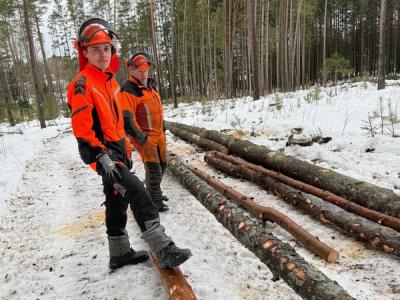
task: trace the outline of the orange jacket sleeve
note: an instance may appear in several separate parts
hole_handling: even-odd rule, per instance
[[[96,161],[96,156],[102,152],[106,152],[107,149],[96,134],[94,129],[94,125],[93,115],[95,108],[94,108],[92,96],[87,87],[85,77],[82,76],[75,79],[69,84],[67,98],[68,96],[68,103],[72,113],[71,118],[73,132],[78,142],[79,153],[83,161],[87,164],[92,163]]]

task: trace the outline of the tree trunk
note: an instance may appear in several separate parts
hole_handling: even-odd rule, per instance
[[[352,202],[348,201],[345,199],[327,191],[322,190],[313,186],[300,181],[295,180],[282,174],[264,168],[247,162],[242,160],[237,159],[232,156],[228,156],[214,151],[213,155],[219,159],[223,159],[231,163],[244,166],[254,171],[259,172],[271,177],[306,193],[311,194],[335,205],[338,206],[347,211],[365,218],[371,221],[393,229],[400,232],[400,219],[390,216],[381,213],[364,207]]]
[[[327,17],[327,8],[328,0],[325,0],[324,18],[324,22],[323,39],[323,84],[325,88],[326,86],[327,75],[326,72],[326,35]]]
[[[157,82],[160,92],[164,88],[162,83],[161,80],[160,76],[162,73],[161,65],[158,58],[157,41],[157,37],[156,32],[157,28],[156,19],[154,11],[154,0],[150,0],[149,2],[151,30],[151,40],[153,56],[154,62],[157,68],[158,69],[156,74],[157,78]]]
[[[400,218],[400,196],[388,189],[379,187],[373,184],[352,178],[335,172],[331,170],[320,167],[276,151],[271,150],[264,146],[254,144],[248,141],[242,140],[211,130],[207,130],[200,128],[173,122],[167,122],[167,127],[172,126],[179,127],[208,139],[226,146],[230,152],[251,162],[282,173],[288,176],[305,182],[312,185],[328,191],[361,205],[394,217]]]
[[[32,35],[30,23],[28,13],[28,7],[27,0],[23,0],[23,9],[25,25],[27,36],[29,47],[29,51],[30,55],[29,59],[32,71],[32,74],[36,98],[37,109],[38,119],[40,123],[40,128],[46,128],[45,118],[44,111],[44,102],[43,104],[44,99],[39,87],[39,81],[37,73],[37,68],[35,50]]]
[[[231,35],[232,37],[231,28],[231,23],[232,13],[231,15],[232,7],[232,0],[224,0],[224,34],[225,37],[224,42],[224,84],[225,98],[230,98],[232,94],[232,71],[231,73],[232,68],[231,63],[232,65],[231,54]]]
[[[185,140],[195,144],[207,150],[214,150],[218,151],[222,153],[228,154],[228,150],[226,147],[207,139],[201,137],[195,134],[180,128],[176,127],[168,127],[169,131],[176,136],[177,136]]]
[[[339,253],[313,236],[292,220],[287,216],[274,208],[262,206],[256,203],[251,199],[247,197],[202,171],[192,166],[187,166],[190,170],[217,191],[226,197],[234,201],[239,205],[245,208],[254,217],[266,221],[277,224],[289,233],[302,244],[308,250],[329,262],[335,262],[339,257]]]
[[[221,156],[220,154],[214,155],[210,153],[205,156],[205,161],[217,169],[231,176],[248,180],[272,192],[286,202],[294,206],[298,209],[324,224],[328,224],[365,243],[367,247],[380,250],[400,257],[400,240],[395,232],[391,233],[377,225],[369,224],[359,217],[351,217],[341,213],[332,211],[328,208],[318,204],[313,200],[287,185],[264,174],[256,171],[246,166],[233,164],[229,161],[216,158]]]
[[[216,219],[228,229],[240,242],[257,256],[268,266],[276,278],[280,277],[297,293],[304,298],[311,299],[353,299],[346,291],[335,282],[326,277],[324,274],[300,257],[290,245],[282,242],[273,235],[262,228],[254,218],[249,217],[242,213],[240,209],[233,203],[227,203],[225,198],[216,192],[210,187],[196,176],[176,157],[171,157],[168,166],[169,170],[181,183],[186,188],[212,213],[215,215]]]
[[[251,61],[251,66],[252,74],[250,73],[253,95],[253,100],[257,100],[260,99],[259,73],[259,65],[258,46],[256,30],[256,0],[248,0],[247,5],[248,30],[248,43],[250,50],[249,52]]]
[[[2,93],[3,97],[6,107],[6,111],[8,120],[11,127],[13,127],[16,125],[11,109],[10,104],[10,100],[12,100],[12,97],[9,85],[7,78],[7,74],[6,74],[4,66],[2,64],[1,68],[3,72],[2,84]],[[7,90],[8,94],[7,96],[6,92]]]
[[[155,256],[152,252],[150,252],[153,264],[160,274],[166,292],[169,300],[195,300],[197,299],[191,287],[188,283],[184,275],[179,267],[171,268],[161,268],[158,261]]]
[[[172,15],[171,24],[171,52],[172,50],[171,57],[172,60],[171,65],[171,95],[173,100],[174,106],[174,108],[178,108],[178,103],[176,95],[176,76],[175,72],[176,58],[176,41],[175,24],[175,20],[174,5],[175,1],[171,0],[171,17]]]
[[[379,52],[378,73],[378,90],[384,89],[385,87],[385,72],[386,74],[385,65],[385,32],[386,10],[386,6],[387,8],[386,0],[381,0],[381,8],[379,36]]]

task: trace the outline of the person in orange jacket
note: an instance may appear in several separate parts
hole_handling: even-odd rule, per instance
[[[125,125],[125,130],[131,142],[138,151],[145,166],[145,183],[154,203],[158,208],[160,212],[168,210],[168,206],[162,201],[168,201],[167,197],[162,195],[161,185],[162,177],[165,171],[167,163],[166,152],[166,139],[163,126],[163,108],[160,95],[155,87],[154,80],[149,77],[149,70],[152,64],[151,59],[147,53],[143,52],[139,52],[132,55],[127,61],[130,75],[127,81],[122,84],[120,94],[121,107],[122,107]]]
[[[171,267],[178,266],[189,258],[191,254],[189,249],[181,249],[176,246],[170,237],[165,234],[164,228],[160,223],[159,213],[143,183],[129,171],[131,167],[130,154],[127,148],[126,135],[124,130],[123,117],[117,98],[119,87],[114,77],[119,67],[119,62],[113,40],[117,35],[105,20],[98,18],[92,18],[82,24],[75,42],[75,46],[78,50],[79,67],[80,71],[68,85],[68,103],[72,113],[71,118],[73,132],[77,140],[79,153],[84,163],[89,164],[102,178],[105,197],[105,220],[107,231],[110,257],[109,268],[115,269],[128,264],[135,264],[147,260],[149,256],[146,250],[136,251],[130,247],[128,234],[125,228],[127,221],[127,209],[130,204],[134,217],[142,232],[142,237],[147,243],[159,261],[161,267]]]

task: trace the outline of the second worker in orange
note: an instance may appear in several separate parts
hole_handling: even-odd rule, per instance
[[[125,126],[125,130],[131,142],[138,151],[145,166],[145,182],[148,190],[154,203],[161,212],[168,210],[168,206],[163,202],[169,199],[162,195],[161,186],[162,177],[165,171],[167,163],[166,152],[166,139],[163,126],[163,109],[160,95],[155,87],[154,80],[149,77],[149,72],[152,62],[148,54],[144,52],[137,52],[128,59],[127,63],[130,75],[127,81],[121,86],[120,97]]]

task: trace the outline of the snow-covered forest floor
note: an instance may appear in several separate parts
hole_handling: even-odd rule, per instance
[[[104,222],[103,197],[100,178],[80,161],[75,140],[70,131],[69,120],[61,119],[45,130],[40,130],[36,122],[12,128],[0,124],[0,132],[23,132],[23,134],[5,134],[0,136],[0,255],[0,299],[167,299],[157,272],[149,263],[123,268],[113,273],[108,270],[108,251]],[[375,85],[362,83],[341,85],[337,88],[317,89],[283,94],[274,94],[257,101],[247,98],[200,103],[182,104],[177,110],[166,106],[165,115],[168,120],[220,130],[225,129],[252,141],[328,168],[332,168],[341,173],[398,191],[400,187],[400,138],[391,137],[400,133],[400,125],[391,124],[400,102],[400,82],[391,81],[386,89],[378,92]],[[163,223],[178,245],[190,247],[194,256],[181,267],[198,298],[205,299],[301,299],[283,281],[273,282],[270,270],[232,237],[196,199],[181,187],[171,174],[167,173],[162,184],[171,210],[161,215]],[[365,248],[362,244],[305,216],[269,193],[249,183],[221,176],[223,181],[262,204],[277,208],[341,253],[339,261],[329,264],[307,251],[287,233],[275,225],[268,224],[268,228],[277,236],[292,245],[304,258],[341,285],[353,296],[359,299],[398,299],[400,295],[400,262],[398,258]],[[169,149],[210,173],[218,174],[203,163],[203,153],[168,134]],[[293,128],[303,128],[302,137],[321,135],[333,138],[327,145],[316,143],[309,147],[284,146]],[[140,232],[131,215],[127,225],[132,245],[138,249],[147,247],[140,237]],[[142,163],[135,152],[133,169],[140,178],[144,178]],[[371,122],[376,132],[373,137],[364,129],[368,114],[377,116]],[[400,237],[390,229],[388,234]]]

